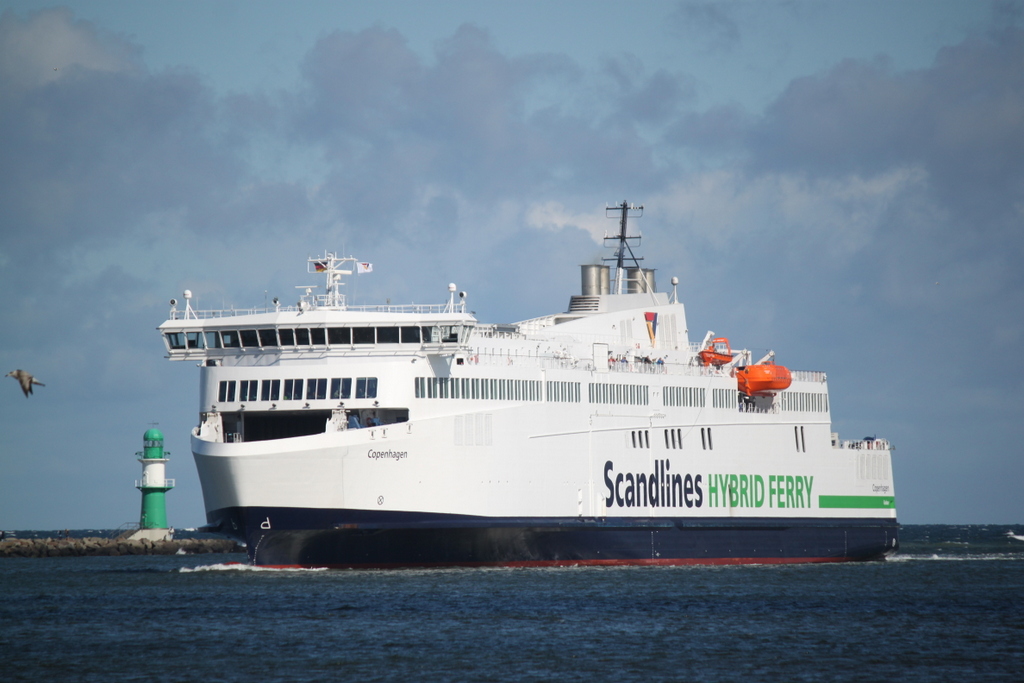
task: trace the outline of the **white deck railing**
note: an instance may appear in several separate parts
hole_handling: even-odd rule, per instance
[[[877,439],[857,440],[845,440],[841,441],[833,447],[843,449],[870,450],[895,450],[894,446],[886,439],[876,438]]]
[[[446,304],[405,304],[401,305],[383,304],[373,305],[350,305],[343,307],[307,306],[282,306],[220,309],[196,309],[188,308],[184,310],[172,309],[169,314],[169,320],[181,320],[194,319],[201,320],[273,313],[324,310],[389,313],[426,314],[436,314],[452,312],[450,307]]]

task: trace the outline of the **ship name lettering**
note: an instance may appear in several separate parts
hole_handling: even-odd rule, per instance
[[[373,459],[389,459],[400,460],[408,457],[408,451],[380,450],[376,450],[370,449],[367,454],[368,458]]]
[[[655,460],[653,472],[620,472],[616,473],[613,461],[606,461],[604,468],[604,482],[607,490],[606,507],[678,507],[685,506],[689,508],[702,506],[704,498],[702,487],[702,475],[683,474],[671,473],[670,459]]]

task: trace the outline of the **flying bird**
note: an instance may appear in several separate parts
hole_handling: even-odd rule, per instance
[[[20,384],[26,398],[33,392],[32,387],[33,384],[41,386],[45,386],[44,384],[35,379],[33,375],[26,371],[19,369],[10,372],[5,375],[15,378]]]

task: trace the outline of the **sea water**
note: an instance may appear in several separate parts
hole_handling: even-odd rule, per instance
[[[1024,526],[908,526],[901,529],[901,552],[884,562],[803,565],[507,569],[367,570],[275,570],[247,567],[243,555],[86,557],[0,559],[0,680],[6,681],[481,681],[1017,681],[1024,680]]]

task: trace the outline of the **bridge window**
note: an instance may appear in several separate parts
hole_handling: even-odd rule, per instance
[[[164,334],[171,350],[180,350],[185,348],[185,335],[181,332],[174,332]]]
[[[277,334],[275,329],[260,329],[258,332],[260,346],[265,347],[274,347],[278,346]]]
[[[295,339],[294,330],[290,329],[279,329],[280,346],[295,346]]]
[[[352,328],[353,340],[354,344],[375,344],[375,328],[371,327],[358,327]]]
[[[458,334],[459,326],[441,325],[443,326],[426,327],[422,328],[424,341],[428,341],[431,343],[458,343]]]
[[[296,345],[301,346],[306,346],[310,345],[310,338],[309,329],[305,328],[295,328],[295,341]]]
[[[399,343],[399,328],[395,327],[377,327],[377,343]]]
[[[249,348],[257,347],[260,346],[257,331],[252,329],[245,329],[240,331],[240,338],[243,346]]]
[[[186,332],[186,345],[188,349],[203,348],[203,342],[204,340],[203,333],[198,331]]]
[[[222,348],[219,334],[215,331],[205,331],[206,343],[206,348]]]
[[[333,345],[346,345],[351,344],[351,329],[343,326],[342,328],[328,328],[327,332],[328,342]]]
[[[237,331],[226,331],[221,331],[222,344],[224,348],[241,348],[240,339]]]
[[[417,327],[400,327],[400,343],[421,343],[421,328]]]
[[[326,345],[326,330],[323,328],[312,328],[308,331],[310,332],[311,342],[314,345]]]

